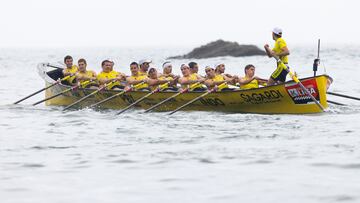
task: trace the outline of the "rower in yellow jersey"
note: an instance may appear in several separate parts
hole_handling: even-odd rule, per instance
[[[259,88],[259,85],[266,86],[267,84],[267,80],[255,76],[255,66],[251,64],[247,65],[246,65],[244,69],[245,73],[245,76],[238,79],[238,83],[240,84],[240,88],[243,89],[248,89]]]
[[[195,77],[205,78],[203,77],[202,76],[198,74],[199,67],[197,63],[195,62],[190,62],[188,65],[190,69],[191,74],[197,76]]]
[[[165,86],[163,91],[176,91],[178,90],[177,85],[178,79],[181,77],[177,75],[174,75],[172,72],[172,65],[170,61],[168,61],[163,64],[163,73],[157,78],[161,80],[167,80],[171,82]]]
[[[157,72],[156,68],[150,68],[148,74],[148,80],[146,81],[149,86],[150,89],[153,90],[154,90],[160,86],[158,85],[161,85],[167,83],[169,83],[161,87],[164,89],[169,87],[169,85],[167,85],[175,80],[171,78],[167,79],[163,78],[159,78],[158,72]]]
[[[107,86],[107,89],[111,89],[118,90],[123,89],[125,86],[120,83],[123,81],[125,81],[126,78],[124,74],[116,71],[112,70],[113,62],[112,62],[108,60],[104,60],[101,64],[102,68],[102,72],[101,72],[97,75],[97,79],[100,84],[100,86],[102,86],[109,83],[113,81],[114,82]]]
[[[226,82],[226,80],[224,76],[220,75],[216,75],[215,70],[209,66],[207,66],[206,68],[205,66],[206,79],[204,83],[208,88],[208,89],[212,89],[217,86]],[[230,90],[234,90],[230,88],[229,87],[227,84],[221,85],[218,90],[221,91]]]
[[[78,66],[79,68],[77,73],[75,74],[77,82],[82,83],[89,80],[92,82],[82,85],[82,88],[88,88],[95,89],[99,86],[96,80],[97,77],[95,72],[91,70],[87,70],[87,63],[85,59],[82,58],[78,60]]]
[[[228,74],[225,73],[225,64],[223,63],[219,63],[215,65],[215,72],[217,77],[220,78],[224,77],[226,81],[230,84],[235,84],[235,81],[238,79],[237,76],[235,76]]]
[[[68,83],[68,85],[75,85],[75,78],[76,80],[75,74],[78,70],[78,67],[75,65],[73,65],[73,60],[72,56],[68,55],[64,57],[64,62],[66,67],[63,69],[63,73],[64,77],[71,75],[73,75],[73,76],[66,80],[65,79],[65,84]]]
[[[126,90],[132,87],[129,86],[133,86],[143,82],[144,83],[140,85],[134,90],[150,90],[149,87],[149,85],[147,83],[148,78],[147,75],[140,74],[139,67],[138,63],[134,62],[133,61],[130,65],[131,76],[127,77],[126,80],[126,81],[128,85],[125,90]]]
[[[152,61],[148,59],[142,59],[144,60],[140,60],[139,63],[140,68],[139,73],[141,75],[146,75],[148,74],[148,70],[150,66],[150,64]]]
[[[179,78],[179,82],[181,85],[182,89],[186,89],[187,88],[191,85],[195,83],[201,83],[205,81],[205,79],[193,74],[191,74],[189,66],[185,64],[182,64],[181,67],[181,71],[183,75],[184,76]],[[205,88],[204,88],[202,84],[196,84],[198,85],[193,85],[191,89],[189,90],[194,91],[204,91],[207,89]]]
[[[275,44],[273,49],[271,50],[268,44],[267,43],[264,47],[267,54],[270,57],[276,56],[280,58],[280,59],[285,65],[288,64],[288,55],[290,54],[289,50],[285,41],[282,37],[282,30],[279,28],[274,28],[272,32],[272,36],[274,41],[275,39]],[[281,63],[277,63],[277,68],[272,74],[268,82],[268,85],[272,85],[276,83],[282,83],[286,81],[286,77],[288,73],[284,68],[284,67]]]

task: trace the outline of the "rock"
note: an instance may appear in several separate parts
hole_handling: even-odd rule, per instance
[[[191,58],[198,59],[215,57],[226,56],[240,57],[244,56],[265,55],[265,52],[261,50],[257,47],[253,45],[240,45],[236,42],[231,42],[225,41],[220,39],[220,40],[215,41],[194,49],[189,53],[185,55],[169,57],[169,59],[187,59]]]

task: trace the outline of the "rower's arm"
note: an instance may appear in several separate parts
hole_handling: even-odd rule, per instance
[[[96,80],[97,76],[96,72],[94,71],[92,71],[92,77],[89,79]]]
[[[110,82],[111,80],[112,79],[102,78],[97,80],[100,82],[98,83],[102,84],[106,84]]]
[[[281,50],[283,51],[278,54],[275,54],[279,57],[281,57],[285,56],[290,55],[289,49],[287,47],[288,46],[283,47]]]
[[[209,79],[208,79],[204,81],[204,84],[208,87],[213,87],[215,85],[213,80]]]
[[[246,79],[243,77],[241,78],[239,78],[239,83],[243,85],[250,83],[251,81],[255,79],[255,77],[249,78],[250,79]]]
[[[147,78],[143,80],[137,80],[130,78],[132,77],[127,77],[126,80],[129,85],[135,85],[143,82],[147,82],[149,80]]]
[[[63,74],[64,76],[68,76],[72,74],[67,70],[67,68],[66,68],[64,69],[63,70]]]
[[[271,57],[269,58],[273,57],[274,53],[270,48],[268,44],[267,43],[264,47],[267,55],[269,56],[267,57]]]
[[[189,80],[183,77],[182,76],[179,80],[179,83],[182,85],[186,85],[193,84],[199,82],[200,82],[200,83],[205,81],[205,79],[191,80]]]
[[[269,81],[266,79],[260,78],[256,76],[255,75],[255,79],[258,80],[259,83],[266,83]]]
[[[168,80],[153,79],[148,79],[147,83],[151,86],[157,85],[164,84],[168,82]]]

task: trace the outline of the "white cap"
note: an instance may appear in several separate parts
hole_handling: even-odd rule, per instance
[[[276,27],[271,31],[275,34],[278,35],[282,35],[282,29],[277,27]]]
[[[139,61],[139,65],[142,65],[144,63],[149,63],[153,62],[149,59],[143,59]]]
[[[105,59],[109,61],[112,63],[115,63],[113,62],[115,61],[110,58]]]
[[[173,65],[171,63],[170,61],[166,61],[163,65],[163,67],[162,65],[163,69]]]
[[[226,65],[223,63],[217,63],[217,65],[216,63],[214,67],[216,68],[221,65]]]

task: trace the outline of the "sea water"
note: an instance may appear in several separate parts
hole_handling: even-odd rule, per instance
[[[144,114],[142,110],[132,110],[117,116],[115,110],[94,111],[89,109],[63,112],[61,107],[39,105],[34,108],[31,104],[44,98],[43,93],[33,97],[16,106],[11,103],[45,86],[44,82],[37,74],[36,65],[41,62],[52,62],[59,65],[65,55],[70,54],[76,60],[82,57],[88,60],[88,68],[99,72],[101,60],[108,58],[115,60],[115,70],[130,74],[129,63],[145,58],[153,59],[152,66],[161,71],[161,64],[166,61],[166,57],[186,53],[190,48],[92,48],[47,48],[39,49],[23,48],[0,49],[0,202],[50,202],[54,203],[69,202],[297,202],[360,202],[360,128],[358,123],[360,116],[360,102],[332,96],[327,99],[347,104],[343,106],[331,105],[326,113],[310,115],[270,115],[204,112],[179,112],[171,116],[164,113],[152,113]],[[334,80],[329,91],[360,97],[358,69],[360,65],[360,46],[324,46],[321,52],[321,63],[318,74],[328,73]],[[265,56],[249,57],[224,57],[196,60],[200,66],[200,73],[204,75],[204,66],[222,62],[226,64],[226,72],[242,76],[245,64],[256,65],[256,75],[267,78],[275,68],[275,61]],[[292,47],[289,62],[292,69],[301,77],[313,76],[312,64],[317,52],[315,45]],[[180,74],[179,66],[191,60],[173,60],[173,72]]]

